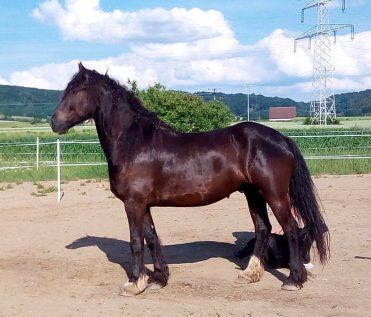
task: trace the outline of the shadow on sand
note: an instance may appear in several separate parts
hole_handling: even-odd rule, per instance
[[[246,268],[249,259],[247,258],[241,260],[234,257],[234,252],[243,248],[247,241],[254,237],[254,232],[234,232],[233,235],[236,239],[234,244],[225,242],[205,241],[199,241],[187,243],[183,243],[163,246],[165,256],[167,264],[172,264],[195,263],[207,260],[213,258],[224,258],[235,264],[238,268],[242,269]],[[68,249],[76,249],[86,247],[96,246],[106,254],[107,258],[110,262],[118,264],[130,275],[131,269],[131,257],[130,242],[106,237],[86,236],[76,240],[65,247]],[[287,277],[284,274],[276,270],[269,269],[268,271],[282,281]],[[152,264],[152,260],[147,248],[145,248],[145,254],[144,258],[145,264]]]

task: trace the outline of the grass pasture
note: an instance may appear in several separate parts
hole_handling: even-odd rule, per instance
[[[269,120],[258,121],[263,124],[278,130],[305,130],[310,131],[317,130],[321,131],[342,130],[349,129],[364,130],[371,129],[371,117],[363,116],[365,117],[338,117],[340,123],[337,125],[328,125],[325,127],[315,127],[311,125],[303,125],[304,117],[299,117],[292,121],[285,122],[279,121],[267,121]]]
[[[309,167],[313,175],[324,174],[338,174],[371,173],[371,159],[358,158],[354,156],[364,156],[371,157],[371,121],[363,118],[346,120],[350,125],[345,125],[330,126],[324,129],[309,126],[299,125],[301,121],[285,123],[279,122],[261,122],[279,130],[286,135],[292,136],[306,158]],[[19,125],[13,121],[6,123],[0,121],[0,182],[12,182],[28,180],[35,181],[56,179],[56,167],[51,165],[56,165],[56,135],[52,133],[49,127],[44,124],[37,126],[22,122]],[[66,166],[62,166],[62,180],[83,179],[99,179],[107,177],[107,169],[104,156],[99,144],[94,126],[77,126],[67,134],[60,137],[61,145],[61,162]],[[36,171],[36,137],[39,137],[41,143],[39,152],[40,168]],[[80,165],[89,163],[96,164],[95,166]],[[10,167],[19,167],[15,169],[7,169]],[[70,165],[80,164],[78,167]],[[345,136],[341,134],[352,135],[354,136]],[[351,159],[344,156],[353,156]]]

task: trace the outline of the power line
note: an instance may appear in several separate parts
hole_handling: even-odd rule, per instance
[[[215,102],[216,98],[216,92],[220,90],[222,88],[211,88],[213,89],[208,89],[208,91],[212,91],[213,99]]]
[[[305,32],[295,39],[294,44],[294,51],[299,40],[308,39],[309,49],[313,38],[315,39],[313,61],[313,73],[312,92],[313,96],[310,106],[310,115],[312,123],[317,123],[321,125],[327,125],[328,120],[332,121],[336,119],[336,114],[335,99],[333,87],[333,73],[335,69],[331,62],[331,57],[330,53],[331,49],[331,45],[330,36],[333,35],[333,42],[336,43],[337,32],[346,29],[350,29],[352,40],[354,37],[354,26],[351,24],[329,24],[328,5],[335,0],[312,0],[301,10],[301,21],[304,22],[304,15],[306,10],[316,8],[317,14],[316,25]],[[345,0],[342,0],[342,10],[345,11]]]
[[[247,91],[247,121],[250,121],[250,89],[248,89],[254,85],[251,83],[245,83],[247,84],[242,85],[246,87]]]

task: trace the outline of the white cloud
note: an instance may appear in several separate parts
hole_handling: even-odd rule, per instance
[[[349,8],[355,7],[359,6],[364,5],[365,1],[366,0],[354,0],[350,1],[346,1],[345,6],[346,11]],[[336,0],[328,4],[328,5],[330,9],[338,8],[342,8],[342,0]]]
[[[270,57],[280,72],[289,76],[300,77],[305,77],[310,76],[312,69],[312,61],[311,54],[306,48],[298,47],[295,53],[294,51],[294,44],[293,37],[290,37],[283,29],[277,29],[268,36],[257,43],[257,48],[266,48],[269,53]]]
[[[112,57],[101,60],[84,61],[84,65],[89,68],[95,69],[103,74],[109,68],[109,75],[123,82],[129,78],[137,80],[138,84],[143,87],[159,82],[173,88],[191,89],[201,85],[216,84],[240,84],[245,81],[256,82],[260,82],[269,76],[273,77],[274,73],[271,68],[268,62],[264,61],[264,56],[238,57],[229,57],[217,56],[211,59],[207,57],[200,59],[193,59],[188,56],[186,59],[172,59],[150,58],[131,53],[116,57]],[[77,61],[60,64],[47,64],[24,71],[20,72],[14,72],[11,76],[11,80],[12,84],[18,85],[52,89],[62,89],[77,70]]]
[[[13,85],[31,87],[50,89],[60,89],[64,88],[72,74],[76,72],[77,61],[72,61],[68,63],[56,64],[51,63],[38,67],[34,67],[28,70],[24,71],[19,71],[12,73],[10,77],[10,81]]]
[[[5,79],[0,76],[0,84],[3,85],[8,85],[9,83],[9,82],[5,80]]]
[[[354,77],[356,78],[348,77],[333,78],[334,84],[334,86],[338,91],[363,90],[371,87],[371,76],[361,76],[359,77]]]
[[[178,42],[180,37],[184,42],[221,36],[233,36],[233,33],[224,17],[220,12],[213,10],[206,11],[196,8],[188,10],[183,8],[175,8],[168,10],[162,8],[148,9],[141,10],[134,12],[115,10],[111,12],[106,12],[101,9],[99,0],[66,0],[64,6],[57,0],[47,0],[42,3],[32,12],[32,16],[41,22],[55,24],[60,30],[65,40],[77,40],[107,42],[114,42],[127,40],[134,41],[161,42]]]
[[[177,89],[197,90],[201,87],[216,86],[220,87],[241,85],[242,83],[251,82],[256,84],[254,89],[271,95],[296,96],[302,93],[308,95],[311,87],[312,60],[311,51],[307,50],[306,45],[299,46],[296,53],[293,52],[293,38],[288,32],[281,30],[276,30],[271,34],[250,47],[239,44],[237,40],[229,41],[223,47],[223,39],[202,40],[185,43],[162,44],[158,43],[138,45],[132,46],[132,52],[116,57],[111,57],[100,60],[84,61],[86,67],[91,68],[103,73],[109,68],[109,74],[124,83],[129,78],[137,80],[139,85],[143,87],[159,82],[169,87]],[[339,37],[336,45],[332,47],[336,68],[334,82],[335,91],[348,90],[359,90],[366,89],[371,87],[370,77],[371,67],[366,51],[356,51],[353,45],[360,45],[371,41],[371,32],[357,33],[353,44],[345,37]],[[13,73],[9,79],[12,84],[42,88],[63,89],[70,78],[77,70],[77,60],[61,64],[47,64],[20,72]],[[210,40],[214,45],[208,45]]]
[[[222,14],[213,10],[205,11],[198,9],[189,10],[178,8],[167,10],[159,8],[130,12],[119,11],[105,12],[99,7],[99,0],[66,0],[64,7],[56,0],[48,0],[39,5],[33,12],[33,16],[43,22],[56,24],[66,39],[77,39],[89,41],[128,41],[131,52],[115,57],[109,57],[99,60],[84,61],[85,66],[103,73],[109,68],[109,75],[124,83],[128,78],[137,80],[141,88],[159,82],[171,88],[194,91],[207,87],[238,87],[243,90],[242,83],[250,82],[255,84],[254,90],[270,95],[293,96],[310,96],[311,84],[313,52],[307,49],[307,43],[298,45],[296,53],[293,51],[295,34],[286,30],[278,29],[253,45],[243,45],[236,39],[232,30]],[[352,44],[348,36],[338,36],[336,45],[331,46],[333,62],[336,68],[334,82],[335,91],[344,90],[360,90],[370,88],[371,63],[369,57],[369,47],[365,46],[360,50],[354,49],[371,42],[371,31],[355,34],[355,39]],[[60,64],[47,64],[11,74],[9,82],[18,85],[55,89],[63,89],[71,77],[77,70],[77,60]]]

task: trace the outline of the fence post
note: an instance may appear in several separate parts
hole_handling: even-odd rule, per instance
[[[57,139],[57,193],[58,197],[57,198],[58,203],[60,203],[61,199],[61,179],[60,181],[61,176],[60,155],[60,141],[61,140]]]
[[[38,172],[39,169],[39,137],[37,137],[36,140],[36,166]]]

